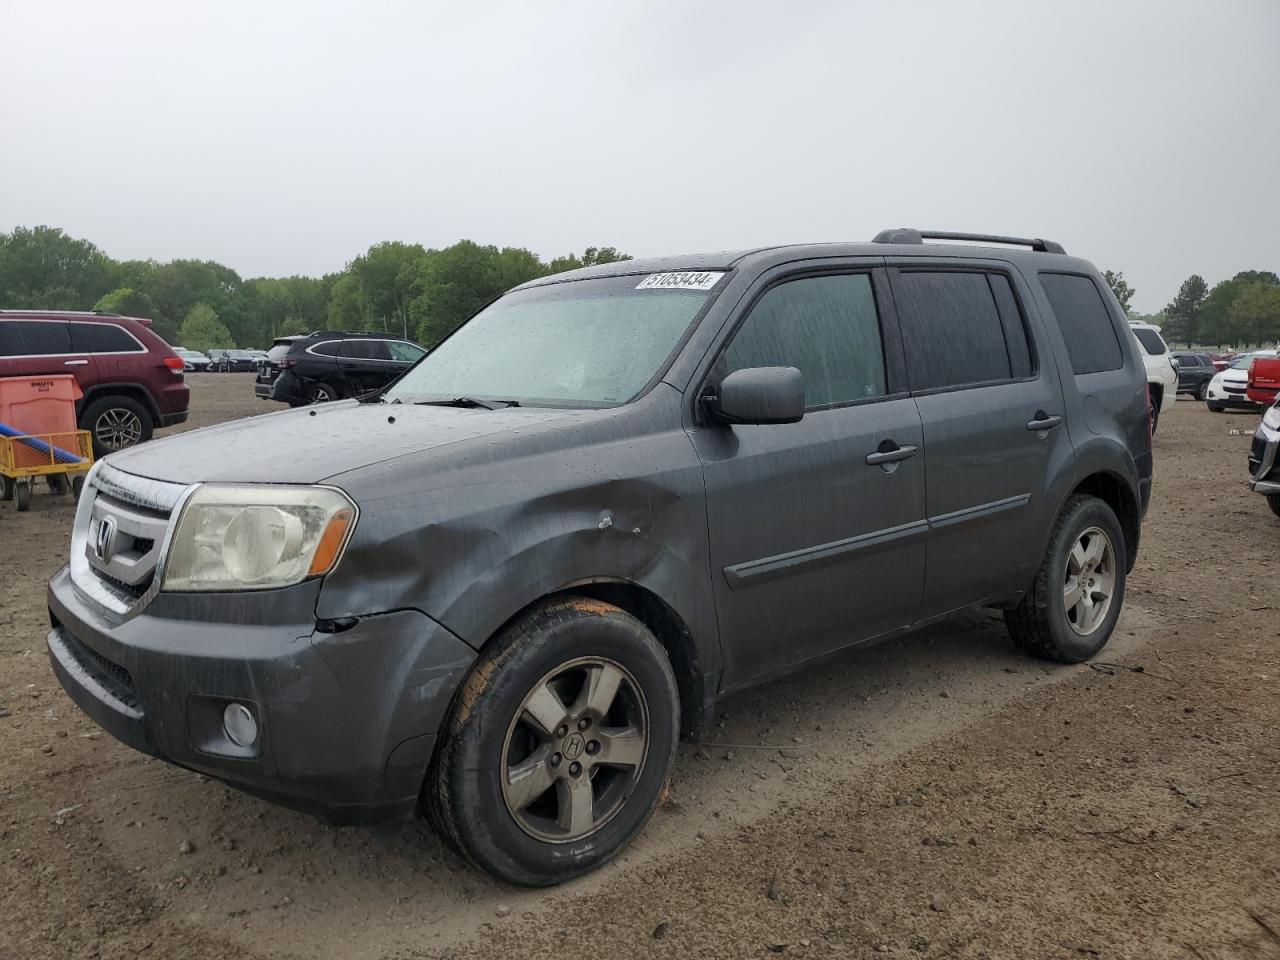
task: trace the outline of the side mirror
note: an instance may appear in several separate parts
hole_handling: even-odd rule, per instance
[[[738,370],[729,374],[720,382],[718,396],[707,396],[706,402],[713,416],[723,422],[741,424],[777,424],[798,422],[802,419],[805,409],[805,395],[802,374],[795,367],[758,367]]]

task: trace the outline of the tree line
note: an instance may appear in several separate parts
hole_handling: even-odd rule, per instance
[[[151,319],[154,330],[170,343],[202,351],[218,347],[267,347],[275,337],[321,329],[385,331],[431,346],[494,297],[513,286],[552,273],[630,258],[612,247],[592,247],[545,262],[527,249],[481,245],[467,239],[438,250],[394,241],[375,244],[336,273],[320,277],[242,278],[234,269],[210,260],[114,260],[90,241],[69,236],[61,228],[37,226],[0,234],[0,308],[98,310]]]
[[[1194,274],[1182,283],[1178,292],[1168,305],[1155,314],[1132,313],[1129,304],[1134,292],[1121,273],[1104,272],[1104,276],[1131,319],[1149,322],[1161,327],[1164,338],[1171,344],[1180,343],[1187,346],[1246,347],[1272,344],[1280,340],[1280,278],[1274,271],[1246,270],[1216,284],[1211,289],[1201,275]]]
[[[339,272],[318,277],[241,278],[235,270],[211,260],[114,260],[89,241],[69,236],[59,228],[39,226],[0,233],[0,307],[107,311],[152,319],[154,330],[171,343],[202,350],[218,347],[266,347],[274,337],[320,329],[384,331],[407,337],[429,347],[491,299],[511,287],[534,278],[589,265],[629,259],[613,247],[592,247],[545,262],[528,249],[477,244],[467,239],[438,250],[395,241],[374,244]],[[1191,275],[1163,311],[1143,316],[1129,308],[1134,291],[1121,272],[1103,274],[1129,317],[1158,324],[1168,341],[1192,345],[1244,347],[1280,341],[1280,277],[1273,271],[1247,270],[1210,287],[1200,275]]]

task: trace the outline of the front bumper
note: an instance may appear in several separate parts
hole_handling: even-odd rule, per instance
[[[253,594],[187,595],[159,593],[143,612],[121,621],[82,596],[65,567],[50,580],[48,595],[51,623],[48,644],[53,671],[75,703],[108,732],[130,746],[289,807],[304,810],[338,824],[412,816],[439,729],[456,689],[476,654],[442,626],[419,612],[403,610],[336,625],[316,623],[314,613],[319,583]],[[246,704],[257,720],[260,735],[251,749],[235,745],[222,726],[222,711],[232,701]]]
[[[1251,477],[1248,484],[1252,491],[1266,495],[1280,494],[1280,471],[1277,467],[1277,455],[1280,450],[1280,431],[1274,430],[1261,423],[1252,440],[1249,457],[1249,466]]]
[[[1222,386],[1211,383],[1206,393],[1206,401],[1217,406],[1245,409],[1255,409],[1258,405],[1246,396],[1243,385],[1238,392],[1225,390]]]

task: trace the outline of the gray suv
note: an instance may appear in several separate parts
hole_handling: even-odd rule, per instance
[[[107,731],[137,749],[339,823],[425,813],[472,862],[513,883],[543,886],[605,863],[638,835],[664,792],[680,736],[698,737],[720,698],[858,644],[882,640],[979,604],[1002,608],[1015,644],[1035,655],[1074,663],[1098,653],[1116,625],[1150,493],[1152,463],[1146,376],[1122,312],[1094,267],[1049,241],[897,230],[864,244],[801,245],[613,263],[532,281],[490,303],[381,394],[224,424],[117,453],[95,466],[76,514],[69,564],[50,579],[48,651],[68,694]]]

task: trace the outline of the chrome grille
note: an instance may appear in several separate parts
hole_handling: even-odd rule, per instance
[[[132,613],[148,602],[158,584],[159,568],[167,546],[170,521],[188,490],[189,486],[134,476],[102,462],[92,470],[79,504],[72,538],[71,573],[73,581],[87,597],[110,611],[123,615]]]

